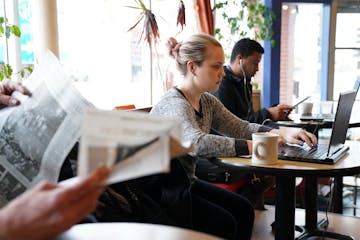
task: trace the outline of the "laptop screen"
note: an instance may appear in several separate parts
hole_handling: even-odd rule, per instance
[[[339,144],[343,144],[345,143],[347,131],[350,119],[352,109],[356,96],[357,91],[353,90],[341,93],[339,99],[334,123],[333,124],[331,137],[328,152],[328,156],[332,154],[336,149],[336,148]]]

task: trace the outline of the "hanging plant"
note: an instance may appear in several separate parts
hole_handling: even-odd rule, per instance
[[[129,31],[133,30],[142,20],[145,16],[144,25],[142,31],[140,39],[142,39],[144,33],[145,35],[144,39],[147,41],[151,52],[154,51],[157,57],[158,55],[156,44],[160,39],[160,35],[158,26],[154,15],[151,10],[146,7],[142,0],[134,0],[139,6],[127,6],[127,7],[139,10],[141,11],[139,17],[133,26],[129,28],[128,32]],[[183,0],[178,0],[178,11],[176,26],[180,26],[181,28],[180,33],[186,25],[185,12],[185,6]],[[168,90],[167,89],[167,79],[164,79],[161,69],[158,56],[157,58],[157,66],[159,70],[159,75],[162,82],[164,91]],[[166,68],[166,74],[168,71],[169,64]]]
[[[181,30],[183,30],[184,26],[186,26],[185,9],[185,8],[184,4],[182,0],[180,0],[178,5],[178,9],[177,24],[176,23],[177,27],[179,25],[181,26]]]
[[[263,5],[261,0],[244,0],[239,3],[239,1],[231,0],[219,0],[215,5],[213,11],[221,13],[222,16],[226,24],[229,28],[230,34],[236,36],[236,39],[240,37],[241,38],[248,37],[252,38],[256,40],[269,40],[272,46],[274,46],[275,42],[273,38],[272,24],[274,19],[275,19],[275,15],[271,9]],[[222,26],[222,29],[218,28],[215,29],[215,34],[218,38],[220,40],[224,38],[222,32],[224,28]],[[238,14],[230,15],[227,10],[230,9],[239,9]]]
[[[136,7],[132,6],[127,6],[127,7],[140,10],[141,11],[140,15],[138,19],[133,26],[128,29],[128,31],[130,31],[134,29],[141,21],[145,16],[144,23],[144,25],[142,31],[140,39],[142,39],[144,34],[145,34],[144,38],[147,42],[150,48],[152,47],[153,43],[157,43],[160,38],[160,34],[156,20],[155,16],[150,9],[148,9],[145,5],[142,0],[133,0],[140,6]]]

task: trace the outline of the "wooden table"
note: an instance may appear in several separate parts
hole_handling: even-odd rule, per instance
[[[152,224],[138,223],[128,223],[122,222],[120,223],[104,223],[82,224],[76,225],[67,231],[55,238],[55,240],[98,240],[102,239],[105,240],[129,240],[160,239],[183,240],[183,239],[192,240],[218,240],[219,238],[203,233],[185,229],[169,226]]]
[[[333,123],[335,119],[325,119],[321,121],[304,121],[300,120],[301,115],[295,114],[291,114],[290,117],[293,120],[285,121],[279,121],[271,122],[271,125],[279,126],[288,127],[302,128],[310,132],[311,132],[318,137],[318,133],[320,129],[327,128],[332,128]],[[352,117],[349,124],[348,128],[351,128],[360,127],[360,121],[359,117]]]
[[[275,165],[260,165],[252,164],[251,159],[241,158],[220,158],[212,160],[217,164],[235,171],[237,169],[241,171],[247,170],[251,172],[261,172],[270,175],[276,176],[276,202],[275,225],[275,240],[285,240],[294,239],[295,221],[295,177],[304,177],[305,181],[305,199],[306,213],[305,226],[302,234],[296,239],[306,239],[312,236],[320,236],[329,237],[337,239],[353,239],[351,237],[329,232],[319,229],[317,218],[317,177],[339,177],[347,175],[354,175],[360,173],[360,142],[349,141],[345,143],[351,148],[348,153],[334,165],[318,164],[303,162],[279,160]]]
[[[272,122],[271,124],[276,126],[285,127],[303,128],[309,132],[312,132],[317,138],[320,129],[328,128],[332,128],[333,123],[334,119],[325,119],[322,121],[304,121],[300,120],[300,114],[291,114],[290,116],[292,120],[290,121],[282,121]],[[342,177],[336,177],[334,180],[334,198],[333,196],[334,201],[332,211],[336,213],[342,213],[343,209],[343,200],[342,196],[343,182]],[[350,121],[348,128],[360,127],[360,121],[359,117],[353,114]]]

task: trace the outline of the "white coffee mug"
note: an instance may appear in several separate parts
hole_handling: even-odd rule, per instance
[[[301,103],[299,107],[299,113],[302,115],[310,115],[312,112],[313,107],[313,103],[309,102],[303,102],[305,103]]]
[[[257,133],[253,133],[252,136],[253,143],[252,150],[253,150],[252,155],[252,162],[256,164],[274,164],[277,162],[278,158],[278,139],[279,135],[277,134],[266,132],[261,132]]]

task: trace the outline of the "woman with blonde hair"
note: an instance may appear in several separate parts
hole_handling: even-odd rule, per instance
[[[183,76],[183,81],[180,85],[169,90],[152,109],[151,114],[175,117],[182,120],[184,132],[184,140],[191,140],[195,147],[195,154],[200,157],[234,156],[251,154],[252,148],[251,134],[255,132],[273,132],[279,134],[281,141],[300,144],[306,142],[309,146],[317,143],[316,137],[312,134],[302,130],[292,134],[252,123],[240,119],[231,113],[213,96],[207,92],[217,90],[224,74],[223,65],[225,60],[223,49],[220,43],[210,35],[202,34],[195,34],[182,43],[173,38],[168,39],[169,54],[176,60],[177,68]],[[252,206],[246,199],[239,195],[217,187],[204,181],[197,179],[194,174],[196,161],[181,161],[189,177],[193,182],[191,190],[193,197],[193,216],[200,218],[194,221],[195,225],[200,222],[204,222],[203,226],[193,226],[198,230],[213,233],[211,211],[203,206],[207,205],[220,209],[224,213],[231,215],[235,221],[236,229],[233,239],[250,239],[253,225],[254,213]],[[224,136],[210,134],[211,128]],[[218,222],[214,224],[222,224]]]

